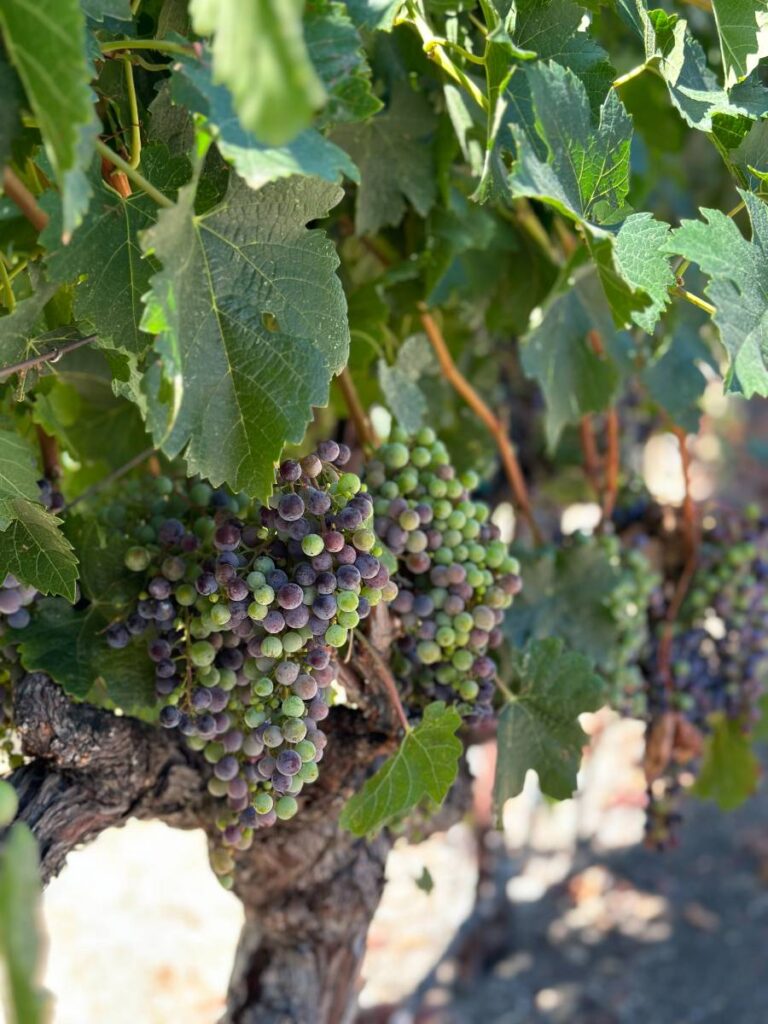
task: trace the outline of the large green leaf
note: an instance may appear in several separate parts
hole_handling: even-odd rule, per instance
[[[254,134],[243,128],[233,108],[231,95],[226,87],[213,82],[210,65],[204,60],[189,57],[178,60],[171,80],[171,95],[175,103],[182,105],[205,119],[222,155],[254,189],[268,182],[293,175],[316,176],[335,183],[344,175],[356,181],[359,177],[356,168],[346,153],[314,129],[307,129],[282,146],[268,146],[259,142]]]
[[[761,772],[760,763],[740,722],[732,720],[719,713],[715,718],[712,731],[706,740],[702,764],[692,791],[699,798],[716,802],[722,810],[733,810],[754,793],[758,785]]]
[[[323,85],[311,62],[303,34],[302,15],[305,0],[261,0],[257,3],[242,4],[232,0],[190,0],[190,10],[195,31],[203,35],[213,35],[214,80],[229,87],[242,126],[262,141],[271,145],[283,145],[308,126],[314,112],[322,106],[325,96]]]
[[[530,132],[513,123],[510,127],[519,155],[509,179],[511,194],[540,200],[582,227],[591,256],[596,264],[616,325],[623,326],[649,303],[644,290],[625,278],[615,252],[615,236],[604,227],[622,221],[631,211],[627,204],[632,124],[614,89],[600,108],[599,122],[595,126],[586,88],[574,72],[554,62],[531,67],[525,72],[530,90],[537,144],[531,144]]]
[[[371,116],[381,109],[382,103],[372,92],[370,69],[363,51],[359,35],[343,3],[332,0],[309,0],[305,13],[304,32],[310,58],[326,90],[327,98],[322,114],[325,123],[335,123],[362,120]]]
[[[456,778],[459,759],[463,749],[461,741],[455,735],[461,724],[461,718],[455,708],[447,707],[441,701],[427,705],[421,722],[407,733],[399,749],[347,803],[340,818],[341,826],[360,836],[375,832],[394,818],[404,815],[423,799],[428,798],[436,804],[442,803]]]
[[[60,187],[63,207],[62,234],[65,239],[70,236],[85,212],[92,190],[85,169],[92,156],[92,146],[97,128],[90,85],[91,72],[86,53],[86,33],[85,18],[78,0],[4,0],[0,7],[0,24],[9,58],[17,69],[46,147],[46,151]]]
[[[721,46],[726,86],[741,80],[756,67],[759,60],[768,54],[768,3],[764,0],[713,0],[712,5]]]
[[[61,520],[36,503],[21,497],[6,500],[3,506],[12,522],[0,534],[0,578],[9,572],[26,584],[34,587],[43,593],[61,595],[72,601],[76,599],[77,561],[71,546],[59,527]]]
[[[0,985],[6,1006],[8,1024],[42,1024],[49,1016],[46,1010],[47,997],[40,986],[42,944],[39,932],[40,885],[38,851],[34,836],[25,824],[19,823],[11,827],[0,846],[0,978],[4,983]]]
[[[511,697],[500,712],[497,735],[498,749],[494,801],[499,818],[505,801],[521,793],[528,770],[536,771],[542,792],[556,799],[566,799],[575,792],[582,749],[588,739],[577,720],[580,713],[597,710],[602,703],[603,684],[583,655],[566,651],[560,638],[533,642],[527,650],[515,654],[511,678],[507,682]]]
[[[427,100],[403,83],[395,88],[388,108],[365,123],[338,126],[332,133],[333,140],[349,153],[360,171],[361,179],[356,201],[355,223],[358,234],[376,233],[381,227],[399,224],[406,210],[406,202],[410,202],[420,215],[426,216],[436,199],[436,167],[431,141],[436,125],[436,119]]]
[[[730,365],[726,379],[726,389],[750,397],[755,394],[768,395],[768,208],[752,193],[741,193],[748,210],[752,226],[752,240],[745,239],[732,219],[717,210],[702,209],[704,220],[684,220],[679,228],[673,231],[665,250],[698,264],[710,280],[704,291],[716,307],[713,318],[730,358]]]
[[[141,191],[125,198],[103,184],[99,169],[94,167],[91,177],[95,194],[85,218],[67,245],[60,245],[62,214],[60,201],[52,195],[47,196],[44,205],[51,218],[40,239],[49,250],[47,261],[49,279],[57,283],[77,283],[74,298],[74,315],[98,335],[99,343],[139,355],[149,346],[151,339],[139,326],[142,313],[141,298],[148,289],[151,275],[157,268],[157,263],[144,257],[139,246],[138,233],[155,224],[158,210],[157,203]],[[164,194],[173,197],[179,187],[189,180],[192,168],[184,157],[171,158],[165,145],[153,144],[142,149],[142,174]]]
[[[337,187],[315,179],[291,178],[266,186],[256,193],[235,177],[223,203],[201,217],[193,214],[194,187],[181,190],[178,205],[161,213],[157,225],[144,235],[144,246],[161,260],[164,269],[153,277],[144,326],[157,335],[158,362],[148,381],[150,424],[157,443],[171,456],[184,452],[189,470],[264,499],[271,490],[274,463],[286,441],[300,442],[314,406],[327,404],[330,378],[344,366],[348,355],[349,337],[344,296],[335,272],[338,261],[332,246],[321,231],[306,231],[306,223],[323,216],[343,195]]]
[[[0,530],[4,530],[17,514],[14,502],[16,498],[34,500],[40,496],[37,483],[38,473],[36,462],[29,445],[23,438],[9,431],[0,430]]]

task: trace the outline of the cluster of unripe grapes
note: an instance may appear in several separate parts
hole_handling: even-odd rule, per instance
[[[275,491],[267,506],[258,508],[201,483],[176,485],[163,479],[154,486],[170,493],[158,495],[147,520],[135,528],[142,543],[126,551],[126,565],[147,580],[134,610],[124,621],[111,625],[106,638],[113,647],[127,646],[133,636],[146,633],[149,656],[155,664],[155,687],[163,703],[159,721],[168,728],[178,728],[214,767],[209,789],[224,804],[218,821],[225,847],[248,848],[255,830],[294,816],[302,787],[316,780],[327,739],[319,725],[329,715],[329,689],[336,676],[333,654],[346,644],[350,633],[380,600],[391,600],[397,591],[382,560],[383,548],[372,531],[373,505],[358,476],[344,470],[350,450],[329,440],[300,461],[287,460],[279,466]],[[231,854],[223,847],[216,855],[216,868],[225,876],[232,868]]]
[[[390,607],[398,616],[401,629],[393,669],[404,687],[408,705],[416,709],[436,699],[460,704],[464,715],[481,716],[491,712],[496,665],[487,652],[503,643],[501,627],[504,613],[521,587],[518,564],[500,539],[499,530],[490,520],[488,506],[470,497],[479,482],[475,473],[456,474],[445,447],[431,428],[424,428],[411,438],[396,427],[389,442],[381,447],[367,467],[365,478],[373,498],[374,530],[398,561],[394,579],[399,590]]]

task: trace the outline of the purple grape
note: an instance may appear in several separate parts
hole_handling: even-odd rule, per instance
[[[321,619],[330,620],[336,614],[337,608],[336,597],[332,594],[318,594],[312,606],[312,610],[315,616]]]
[[[238,772],[238,763],[236,758],[231,755],[226,755],[214,765],[214,772],[215,776],[223,781],[229,781],[235,778]]]
[[[117,623],[106,629],[106,640],[108,645],[114,649],[120,649],[124,648],[130,643],[131,635],[126,627],[123,623]],[[21,611],[26,612],[27,618],[25,625],[29,622],[29,613],[24,609],[20,609],[9,617],[9,621],[13,628],[23,628],[23,626],[15,627],[10,619],[19,615]]]
[[[323,534],[323,538],[326,550],[334,554],[339,552],[344,546],[345,542],[343,534],[334,530],[330,530]]]
[[[307,488],[304,492],[304,500],[308,511],[313,515],[323,515],[329,511],[331,507],[331,499],[328,494],[315,488]]]
[[[266,632],[272,634],[277,634],[283,631],[285,624],[285,619],[281,612],[274,609],[268,612],[261,624]]]
[[[303,587],[312,586],[316,578],[316,572],[308,562],[301,562],[296,567],[294,571],[294,579],[296,583]]]
[[[184,525],[178,519],[172,518],[163,522],[158,530],[158,540],[161,545],[168,547],[177,545],[180,543],[186,532]]]
[[[296,774],[300,771],[302,764],[302,758],[295,750],[287,749],[280,752],[277,758],[277,770],[286,776],[292,776]]]
[[[228,522],[218,527],[214,534],[214,544],[217,549],[221,551],[234,551],[240,543],[242,534],[239,526],[233,522]]]
[[[351,457],[351,451],[347,444],[339,443],[338,447],[339,449],[339,453],[334,461],[337,466],[342,466],[347,464]]]
[[[210,572],[202,572],[195,582],[195,587],[198,593],[202,596],[209,596],[217,592],[218,588],[218,584],[215,575]]]
[[[165,728],[174,728],[179,725],[181,718],[181,714],[178,708],[171,705],[169,705],[162,708],[159,715],[159,723]]]
[[[336,573],[336,576],[339,588],[345,590],[356,590],[360,587],[361,581],[361,575],[358,569],[353,565],[341,565]]]
[[[362,579],[369,580],[376,576],[379,572],[381,567],[379,559],[369,553],[362,552],[357,555],[354,565],[358,570]]]
[[[319,594],[331,594],[337,589],[337,581],[335,575],[329,571],[319,573],[314,584]]]
[[[286,460],[281,463],[279,470],[279,475],[282,480],[287,483],[292,483],[298,481],[301,476],[301,467],[297,461],[291,460]]]
[[[281,496],[278,502],[278,512],[282,519],[287,522],[292,522],[299,519],[303,516],[305,509],[304,501],[298,494],[292,493],[288,493]]]
[[[309,675],[303,674],[296,679],[292,686],[293,692],[304,700],[310,700],[316,696],[318,689],[318,683],[316,679]]]
[[[317,454],[320,459],[325,462],[334,462],[338,459],[340,452],[339,445],[333,440],[329,439],[319,443],[317,447]]]
[[[277,592],[277,600],[279,605],[286,610],[292,610],[298,608],[303,602],[304,594],[302,588],[298,584],[287,582],[282,585]]]
[[[307,623],[310,616],[310,612],[308,607],[303,604],[294,609],[289,609],[284,611],[284,619],[287,626],[291,629],[302,629]]]

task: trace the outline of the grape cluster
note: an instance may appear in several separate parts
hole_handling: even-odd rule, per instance
[[[759,706],[768,678],[768,637],[764,631],[768,610],[768,521],[752,508],[745,517],[733,517],[711,526],[702,537],[696,574],[677,621],[671,645],[670,669],[674,687],[665,686],[653,663],[649,681],[652,705],[658,711],[669,708],[680,711],[698,728],[707,732],[709,715],[719,712],[749,728],[759,715]]]
[[[436,698],[459,704],[464,715],[479,716],[490,713],[496,668],[487,651],[501,645],[503,615],[521,586],[518,564],[499,537],[498,528],[489,521],[489,507],[469,496],[479,481],[473,472],[457,475],[445,447],[431,428],[424,428],[412,438],[396,427],[389,442],[381,447],[367,467],[366,480],[373,497],[375,531],[398,561],[395,579],[399,591],[391,606],[401,624],[394,669],[406,689],[409,706],[417,708]]]
[[[381,600],[392,600],[397,591],[381,558],[384,552],[372,529],[373,503],[356,474],[343,470],[351,454],[347,447],[328,440],[305,458],[280,464],[275,492],[266,507],[257,507],[201,483],[175,484],[163,477],[149,516],[132,528],[139,543],[126,551],[126,566],[147,581],[130,616],[108,628],[107,641],[114,648],[124,647],[136,636],[146,633],[148,654],[154,664],[156,690],[163,703],[159,721],[168,728],[178,728],[214,767],[209,790],[223,801],[218,823],[224,843],[214,856],[214,866],[226,879],[232,867],[231,847],[247,849],[255,830],[294,816],[301,787],[316,780],[327,739],[319,726],[329,713],[329,688],[335,677],[334,653],[346,643],[350,632]]]
[[[647,714],[647,697],[644,677],[640,667],[640,659],[649,641],[649,609],[656,607],[661,599],[661,574],[654,568],[642,536],[637,536],[627,543],[615,535],[605,534],[590,539],[604,556],[612,571],[611,586],[604,603],[613,624],[613,642],[599,666],[611,685],[611,704],[626,716],[642,718]]]

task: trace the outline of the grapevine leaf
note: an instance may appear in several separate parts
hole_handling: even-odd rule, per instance
[[[514,195],[531,197],[546,203],[572,220],[599,224],[612,223],[622,219],[628,212],[626,201],[629,183],[629,151],[632,131],[630,118],[613,90],[601,108],[599,125],[594,128],[585,88],[574,73],[555,62],[529,68],[525,74],[530,84],[537,132],[548,153],[545,162],[526,143],[526,136],[517,125],[512,126],[519,153],[519,159],[511,175],[510,184]]]
[[[77,699],[85,699],[93,684],[92,666],[98,645],[107,643],[99,633],[106,625],[101,616],[91,609],[76,610],[64,600],[54,598],[38,602],[32,622],[13,638],[18,640],[22,664],[29,671],[42,671],[47,673],[71,696]]]
[[[245,5],[219,0],[190,0],[190,11],[195,31],[202,35],[212,35],[214,80],[228,86],[242,127],[269,145],[282,145],[308,126],[315,110],[322,106],[325,96],[323,85],[311,62],[303,34],[302,19],[304,0],[262,0],[258,3]]]
[[[620,380],[619,369],[610,354],[615,333],[609,309],[595,273],[588,268],[579,268],[565,283],[564,290],[555,290],[545,308],[540,322],[522,339],[521,360],[525,374],[539,383],[546,402],[546,432],[549,445],[554,449],[564,427],[579,420],[585,413],[604,410],[612,401]],[[597,332],[605,352],[597,354],[590,334]]]
[[[77,282],[74,297],[74,315],[98,335],[100,344],[141,355],[151,342],[150,336],[140,330],[141,298],[148,289],[150,278],[158,264],[144,257],[139,246],[138,233],[152,226],[156,221],[158,207],[154,200],[140,192],[125,198],[103,185],[98,167],[94,167],[91,176],[95,196],[84,219],[67,245],[60,245],[62,209],[58,199],[50,193],[42,203],[51,218],[40,240],[50,251],[47,258],[48,276],[53,282],[62,284]],[[164,194],[173,197],[177,189],[189,179],[192,169],[184,157],[171,158],[165,145],[153,144],[142,149],[142,174]]]
[[[363,124],[340,125],[332,133],[331,138],[348,152],[360,171],[361,180],[356,199],[355,223],[357,234],[374,234],[383,226],[398,224],[406,211],[406,201],[410,202],[420,215],[426,216],[436,199],[436,176],[433,150],[430,141],[436,125],[436,120],[427,100],[403,83],[395,87],[388,109]]]
[[[703,221],[684,220],[679,228],[673,231],[665,250],[695,262],[710,279],[704,291],[716,307],[713,318],[730,358],[730,364],[726,379],[726,390],[743,394],[748,398],[755,394],[768,396],[768,210],[759,198],[750,193],[741,192],[752,223],[752,237],[750,241],[745,239],[731,218],[716,210],[702,209]]]
[[[89,602],[87,607],[75,610],[63,600],[55,599],[41,601],[30,625],[16,634],[20,645],[22,662],[29,671],[47,671],[72,697],[93,699],[93,690],[124,710],[134,713],[151,708],[155,703],[152,668],[143,643],[135,643],[122,650],[114,650],[106,643],[104,632],[109,624],[124,617],[134,604],[141,586],[141,578],[124,567],[124,553],[130,542],[125,536],[102,526],[99,521],[86,515],[69,515],[64,528],[80,560],[82,594]]]
[[[182,188],[177,206],[161,211],[157,225],[144,235],[144,251],[154,251],[164,268],[152,278],[144,326],[159,335],[156,348],[161,361],[148,378],[150,425],[157,443],[172,457],[184,451],[189,470],[264,499],[270,493],[274,463],[286,441],[300,442],[314,405],[326,404],[331,376],[342,368],[348,356],[349,338],[344,297],[335,271],[338,261],[332,246],[320,231],[307,231],[304,224],[324,215],[342,197],[341,189],[315,179],[294,178],[273,183],[254,193],[238,178],[232,178],[225,201],[201,217],[193,214],[194,187]]]
[[[0,24],[8,56],[17,70],[44,141],[47,154],[60,187],[63,207],[62,232],[65,239],[70,236],[86,210],[92,190],[85,169],[91,158],[97,125],[90,86],[91,71],[86,54],[85,18],[78,0],[6,0],[0,7]]]
[[[456,709],[435,701],[425,709],[422,721],[407,733],[399,749],[347,803],[340,818],[340,825],[360,837],[377,831],[392,819],[406,813],[425,797],[441,805],[457,775],[459,758],[463,749],[461,741],[455,735],[461,724],[461,718]]]
[[[600,109],[599,123],[595,128],[585,86],[575,73],[555,63],[534,66],[526,71],[535,118],[535,132],[546,155],[532,146],[526,132],[517,124],[510,125],[519,156],[508,181],[512,194],[536,199],[552,207],[584,229],[589,250],[596,265],[616,323],[623,326],[649,303],[644,291],[624,278],[616,257],[614,236],[602,227],[622,220],[631,212],[626,203],[629,184],[629,164],[632,122],[613,89]]]
[[[713,365],[709,349],[699,336],[698,331],[688,324],[682,324],[674,333],[667,344],[654,360],[642,372],[642,378],[651,396],[671,419],[688,432],[693,433],[698,431],[701,413],[700,402],[706,388],[707,378],[700,368],[699,364]]]
[[[764,0],[713,0],[712,7],[715,17],[725,71],[725,83],[727,87],[744,78],[756,67],[759,60],[768,54],[768,3]]]
[[[94,21],[103,22],[106,18],[122,21],[131,21],[132,17],[130,0],[81,0],[82,7],[86,15]]]
[[[18,303],[12,313],[0,318],[0,360],[3,365],[9,365],[29,357],[37,348],[35,343],[45,329],[42,318],[43,308],[55,293],[56,286],[35,280],[36,289],[31,296]]]
[[[98,462],[108,467],[118,468],[151,443],[135,403],[114,395],[112,373],[103,353],[89,346],[68,355],[60,364],[56,374],[39,381],[32,413],[34,421],[57,440],[79,463]]]
[[[760,121],[753,124],[750,130],[732,150],[728,155],[729,162],[743,185],[753,191],[760,192],[764,182],[768,179],[768,121]]]
[[[561,639],[551,638],[532,643],[528,649],[515,654],[511,680],[508,684],[511,698],[500,713],[497,733],[498,755],[494,792],[494,802],[499,819],[505,802],[521,793],[527,772],[530,768],[537,773],[541,790],[555,799],[566,799],[575,792],[582,749],[588,738],[576,720],[580,713],[598,710],[602,702],[603,684],[583,655],[565,650]]]
[[[359,27],[371,30],[391,31],[394,26],[394,20],[403,4],[404,0],[346,0],[346,5],[353,22]]]
[[[708,67],[705,53],[700,43],[692,36],[684,19],[659,9],[648,11],[643,0],[620,0],[618,8],[624,19],[636,32],[644,43],[646,63],[657,71],[666,83],[671,101],[685,121],[692,127],[702,131],[711,132],[714,126],[713,120],[718,114],[735,115],[740,114],[755,118],[761,118],[768,108],[765,91],[755,79],[749,79],[734,86],[728,91],[722,87],[713,71]],[[737,3],[741,0],[726,0],[726,3]]]
[[[3,506],[13,514],[13,521],[0,534],[0,576],[11,573],[24,583],[33,587],[45,594],[59,594],[71,601],[76,600],[77,561],[71,546],[62,532],[58,528],[62,521],[39,505],[25,498],[18,497],[7,501]]]
[[[712,731],[706,739],[702,764],[696,781],[691,791],[702,799],[715,801],[722,810],[734,810],[756,791],[760,774],[760,764],[740,723],[718,713]]]
[[[321,115],[325,123],[363,120],[377,113],[382,107],[381,101],[372,93],[370,69],[362,49],[359,35],[344,4],[330,0],[309,0],[304,19],[304,32],[310,58],[326,90],[327,100]]]
[[[171,83],[171,97],[175,102],[204,117],[224,159],[230,162],[252,188],[258,188],[267,182],[293,175],[313,175],[335,183],[344,175],[356,181],[360,179],[357,170],[347,154],[314,129],[307,129],[282,146],[272,147],[259,143],[254,134],[243,128],[233,108],[231,95],[225,86],[214,84],[209,65],[201,60],[182,57],[177,61]]]
[[[38,476],[36,464],[29,446],[24,439],[15,434],[5,430],[0,430],[0,530],[5,530],[17,513],[13,501],[18,498],[35,501],[38,497],[39,493],[37,482]]]
[[[504,631],[511,645],[519,650],[530,641],[555,636],[561,638],[569,650],[579,652],[598,664],[610,664],[616,640],[615,623],[608,603],[620,580],[620,574],[604,552],[592,544],[575,544],[571,546],[519,553],[522,567],[523,590],[505,616]]]
[[[46,1010],[46,996],[39,984],[41,961],[41,942],[38,930],[40,894],[39,862],[37,844],[31,831],[24,822],[11,826],[0,847],[0,960],[4,965],[4,992],[9,1020],[27,1024],[42,1024],[48,1017]]]
[[[432,351],[424,335],[415,335],[406,339],[400,347],[394,364],[390,365],[383,360],[379,361],[378,372],[379,384],[390,411],[406,432],[413,434],[422,426],[427,410],[427,400],[418,382],[423,374],[434,367],[435,363]]]
[[[632,320],[646,332],[651,334],[669,302],[669,290],[675,283],[675,276],[663,247],[669,237],[669,225],[657,220],[649,213],[639,213],[629,216],[621,226],[615,241],[615,256],[616,264],[624,280],[641,289],[650,297],[650,305],[642,310],[632,311]]]
[[[580,29],[585,9],[570,0],[523,0],[518,6],[518,15],[514,38],[517,45],[524,50],[535,51],[539,60],[554,61],[575,73],[583,83],[593,109],[597,112],[602,101],[608,92],[614,74],[606,52],[592,37]]]

